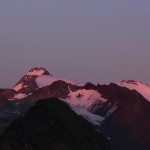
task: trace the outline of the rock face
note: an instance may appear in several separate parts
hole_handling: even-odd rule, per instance
[[[117,108],[114,113],[105,120],[103,124],[102,131],[108,134],[109,138],[110,136],[116,144],[123,144],[125,148],[121,147],[124,149],[148,150],[150,147],[150,131],[149,133],[150,125],[150,103],[141,95],[136,91],[134,90],[130,90],[124,87],[122,88],[114,84],[109,84],[111,85],[103,86],[99,86],[98,88],[99,90],[105,98],[109,99],[109,101],[113,104],[117,103]],[[94,112],[97,113],[99,112]]]
[[[49,86],[44,87],[42,88],[37,91],[36,90],[32,96],[34,97],[35,94],[36,96],[36,97],[46,98],[51,97],[58,97],[64,99],[66,99],[69,93],[69,91],[68,84],[66,82],[59,80],[60,81],[56,81]],[[37,96],[37,95],[41,93],[42,95]]]
[[[6,150],[34,150],[112,150],[113,146],[101,135],[85,120],[72,111],[67,104],[56,98],[50,98],[52,99],[43,100],[39,101],[28,111],[24,117],[20,117],[9,126],[4,133],[0,138],[0,150]]]
[[[6,104],[10,99],[14,98],[14,97],[17,92],[15,90],[11,89],[0,89],[0,106],[2,106]]]

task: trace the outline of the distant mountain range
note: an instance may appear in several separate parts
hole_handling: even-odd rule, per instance
[[[124,80],[120,82],[116,83],[111,83],[108,85],[104,85],[88,83],[81,83],[65,79],[57,78],[51,75],[46,69],[42,68],[33,68],[22,78],[19,81],[12,89],[0,89],[0,133],[3,135],[1,139],[5,139],[4,136],[8,130],[5,130],[7,126],[11,126],[11,130],[13,130],[13,126],[14,125],[9,125],[18,117],[23,115],[40,99],[47,99],[52,97],[56,97],[62,100],[63,102],[68,104],[69,106],[76,114],[81,116],[89,122],[95,129],[109,140],[116,149],[121,150],[150,150],[150,87],[143,83],[131,80]]]

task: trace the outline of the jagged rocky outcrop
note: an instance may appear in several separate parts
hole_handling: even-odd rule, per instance
[[[98,88],[101,93],[102,93],[103,97],[108,98],[112,105],[112,103],[117,104],[117,108],[114,113],[110,116],[103,122],[103,126],[101,126],[101,131],[106,133],[117,145],[123,145],[125,146],[120,146],[120,150],[121,149],[127,150],[125,149],[148,150],[150,147],[150,135],[149,131],[150,127],[150,103],[140,94],[137,91],[126,88],[125,87],[121,88],[115,84],[109,84],[111,85],[107,85],[99,86]],[[95,113],[97,114],[99,110]]]

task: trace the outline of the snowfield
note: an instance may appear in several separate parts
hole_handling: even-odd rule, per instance
[[[78,90],[74,92],[73,93],[70,89],[70,92],[66,101],[68,103],[73,105],[74,106],[83,107],[81,108],[87,109],[93,104],[97,101],[106,102],[107,100],[102,97],[100,93],[94,90],[89,90],[81,89],[83,90]]]
[[[79,115],[80,115],[89,122],[93,123],[94,125],[98,125],[99,127],[100,124],[105,118],[98,115],[93,114],[88,111],[88,110],[82,108],[74,107],[73,105],[72,110],[73,110]]]
[[[42,75],[38,77],[37,76],[36,83],[37,84],[39,88],[43,88],[42,87],[50,85],[54,82],[60,80],[67,82],[65,83],[70,83],[74,85],[82,86],[85,84],[83,83],[82,83],[75,81],[65,79],[61,78],[54,77],[50,75]]]

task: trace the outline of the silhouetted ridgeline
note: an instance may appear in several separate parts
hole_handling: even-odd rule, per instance
[[[91,124],[90,124],[80,116],[76,115],[73,110],[71,110],[69,106],[65,103],[56,98],[51,98],[44,100],[40,100],[33,106],[27,112],[24,117],[20,117],[11,124],[6,130],[0,138],[0,150],[112,150],[113,146],[101,135],[95,130]]]

